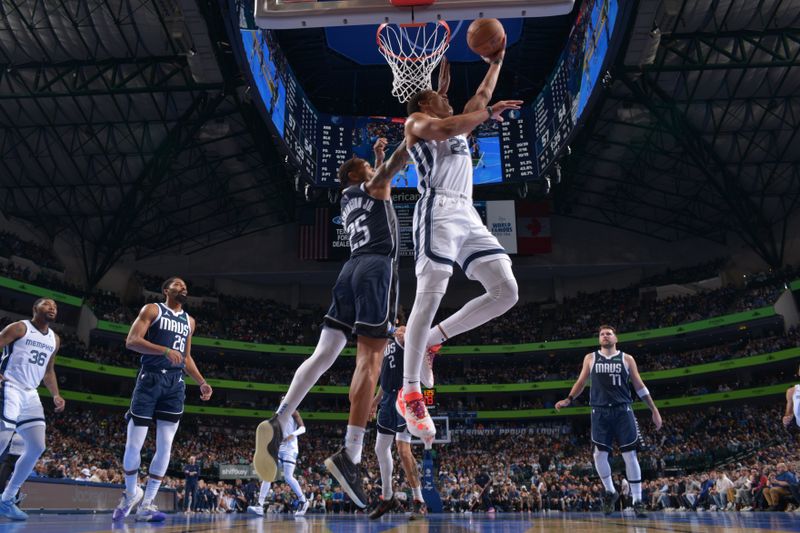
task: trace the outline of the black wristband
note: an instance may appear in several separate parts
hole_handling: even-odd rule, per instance
[[[572,395],[568,395],[567,399],[571,402],[574,401],[574,397]]]
[[[491,105],[487,105],[486,108],[486,109],[489,114],[489,118],[491,118],[493,116],[494,112],[493,113],[493,108]]]

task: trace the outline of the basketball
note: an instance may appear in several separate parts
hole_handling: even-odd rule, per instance
[[[499,51],[504,44],[505,32],[502,24],[498,19],[490,18],[481,18],[473,21],[469,27],[467,34],[467,42],[471,50],[480,56],[485,57],[490,57]]]

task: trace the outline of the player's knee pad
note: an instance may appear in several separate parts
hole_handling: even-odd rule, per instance
[[[496,302],[506,304],[510,309],[518,300],[518,285],[514,276],[510,260],[504,257],[499,259],[483,263],[474,267],[473,273],[473,277],[483,285],[487,292]]]
[[[611,469],[610,464],[608,460],[608,452],[595,447],[593,455],[596,469],[601,478],[607,477],[611,475]]]
[[[641,471],[640,466],[638,462],[637,453],[635,450],[630,450],[628,451],[623,451],[622,456],[626,466],[626,472],[629,478],[633,476],[634,481],[641,478]]]

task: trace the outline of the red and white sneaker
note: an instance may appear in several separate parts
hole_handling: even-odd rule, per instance
[[[434,360],[443,345],[439,344],[428,347],[423,360],[420,373],[420,380],[423,386],[427,388],[434,388],[434,376],[432,368]]]
[[[405,419],[408,431],[414,436],[421,439],[425,443],[425,447],[429,448],[435,438],[436,430],[433,422],[426,407],[422,394],[418,392],[409,394],[408,397],[404,397],[402,387],[398,392],[396,403],[396,409]]]

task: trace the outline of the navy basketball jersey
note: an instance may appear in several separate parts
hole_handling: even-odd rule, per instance
[[[596,350],[590,374],[591,383],[590,394],[590,406],[613,406],[633,403],[630,391],[628,368],[624,361],[624,353],[620,351],[612,357],[606,358]]]
[[[173,349],[181,353],[185,356],[187,341],[191,334],[191,328],[188,314],[183,310],[176,313],[163,303],[157,303],[159,312],[145,334],[145,339],[154,344]],[[163,354],[155,355],[141,354],[141,365],[148,368],[171,369],[185,368],[183,360],[179,365],[173,365]]]
[[[354,185],[344,190],[341,201],[341,217],[349,238],[352,257],[364,254],[374,254],[396,257],[399,251],[397,243],[399,231],[396,215],[391,200],[386,201],[375,199],[366,192],[364,183],[360,185]]]
[[[392,393],[397,392],[402,387],[403,379],[404,349],[396,340],[392,339],[388,344],[385,350],[380,375],[380,385],[384,393]]]

